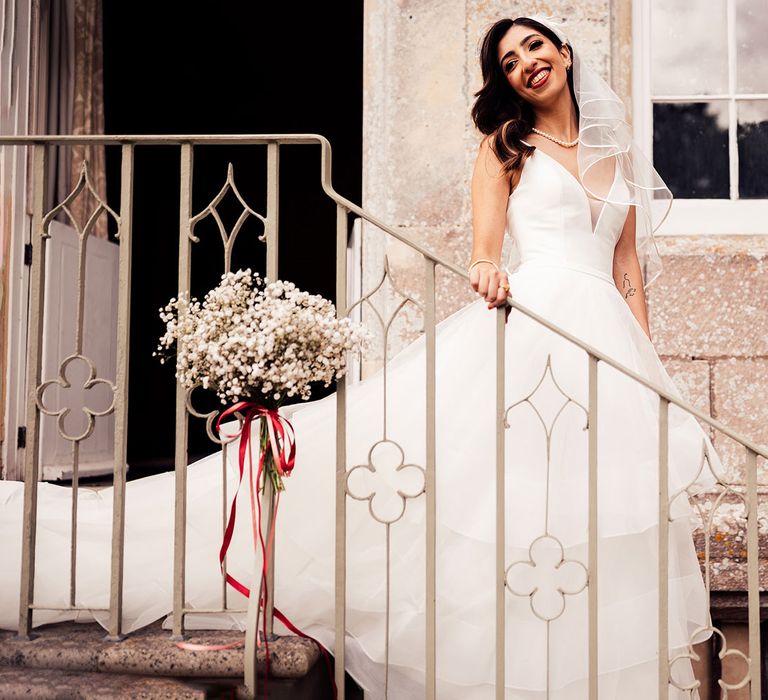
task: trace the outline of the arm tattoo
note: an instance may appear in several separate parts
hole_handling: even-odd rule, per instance
[[[629,296],[635,295],[636,289],[632,285],[628,277],[628,273],[624,273],[622,284],[622,289],[627,289],[624,295],[625,299]]]

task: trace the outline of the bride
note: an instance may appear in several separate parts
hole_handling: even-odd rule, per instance
[[[469,700],[494,697],[495,619],[495,309],[511,298],[679,397],[651,342],[644,291],[660,271],[650,197],[672,199],[667,188],[630,139],[620,101],[553,22],[519,17],[498,21],[486,32],[481,49],[483,84],[473,108],[473,119],[483,135],[472,180],[473,240],[470,283],[481,296],[437,325],[436,409],[437,597],[437,698]],[[525,315],[507,308],[505,396],[506,628],[506,698],[576,700],[587,694],[588,358],[586,353]],[[423,471],[417,467],[425,463],[424,352],[422,336],[388,362],[385,390],[380,371],[347,388],[347,669],[374,698],[421,698],[424,693],[425,572]],[[658,651],[658,398],[603,362],[598,372],[598,668],[600,697],[627,700],[657,697]],[[296,467],[281,501],[276,540],[275,603],[295,624],[334,650],[335,440],[336,395],[283,409],[296,434]],[[671,658],[709,636],[707,598],[691,536],[695,520],[687,495],[709,488],[715,480],[698,470],[703,446],[713,466],[721,466],[706,434],[692,416],[669,406],[669,643]],[[124,631],[129,632],[167,615],[172,608],[173,510],[174,475],[169,473],[128,482],[126,500]],[[237,482],[236,449],[188,465],[187,605],[207,609],[220,606],[221,464],[226,464],[229,495]],[[53,607],[68,604],[70,494],[68,488],[40,483],[35,601]],[[76,605],[103,609],[108,599],[112,490],[81,490]],[[2,482],[0,627],[15,629],[17,621],[23,485]],[[253,569],[248,518],[239,519],[228,555],[229,572],[248,581]],[[187,627],[243,628],[242,614],[188,615]],[[681,687],[695,681],[688,657],[672,664],[671,675]],[[35,610],[34,625],[65,619],[73,613]],[[243,608],[247,600],[230,590],[229,606]],[[106,613],[95,610],[78,616],[106,623]],[[699,697],[671,686],[669,698]],[[502,266],[502,246],[508,236],[510,251]]]

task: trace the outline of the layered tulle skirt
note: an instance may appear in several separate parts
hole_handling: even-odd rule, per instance
[[[644,700],[658,695],[658,396],[607,365],[599,364],[597,421],[588,426],[588,354],[514,309],[505,327],[505,568],[506,698],[570,700],[586,698],[588,659],[588,430],[598,430],[598,668],[601,697]],[[376,698],[423,698],[425,661],[426,519],[424,486],[426,457],[425,344],[422,336],[389,361],[385,376],[382,370],[347,388],[346,613],[347,670]],[[437,328],[436,377],[436,531],[437,697],[466,700],[494,697],[495,660],[496,424],[496,314],[480,298],[445,319]],[[295,624],[333,649],[336,578],[336,394],[283,410],[294,426],[297,446],[296,467],[280,500],[277,529],[275,603]],[[509,278],[515,300],[674,394],[680,394],[611,278],[594,270],[525,263]],[[700,469],[703,447],[716,470],[722,465],[698,422],[673,405],[669,409],[669,643],[674,657],[709,635],[694,631],[708,623],[707,598],[691,534],[697,520],[687,497],[714,484],[711,472]],[[172,472],[127,483],[124,624],[128,632],[169,613],[172,607],[173,517],[174,476]],[[222,467],[226,472],[230,497],[237,485],[237,450],[231,447],[188,466],[187,600],[190,607],[211,608],[221,605]],[[83,490],[79,502],[77,605],[106,608],[109,592],[111,489]],[[36,603],[63,605],[68,594],[70,490],[42,483],[39,490]],[[3,570],[0,626],[13,629],[17,622],[22,485],[0,483]],[[227,560],[231,574],[250,583],[255,568],[246,489],[239,496],[239,518]],[[187,617],[192,627],[243,627],[243,614]],[[674,662],[671,674],[681,686],[694,681],[689,658]],[[67,618],[67,613],[35,611],[35,625]],[[227,604],[244,608],[247,600],[230,589]],[[670,698],[691,695],[670,689]],[[92,615],[106,624],[106,613]]]

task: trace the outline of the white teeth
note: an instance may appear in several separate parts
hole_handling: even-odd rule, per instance
[[[542,69],[534,78],[531,82],[531,86],[538,84],[547,74],[548,73],[548,69]]]

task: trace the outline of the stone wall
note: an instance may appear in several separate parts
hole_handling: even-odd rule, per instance
[[[705,237],[669,236],[658,239],[664,270],[649,291],[648,300],[652,335],[656,349],[681,390],[697,407],[760,444],[768,444],[768,330],[768,236],[739,236]],[[743,481],[744,449],[717,431],[712,434],[715,447],[727,466],[726,480]],[[768,469],[761,458],[759,483],[768,486]]]

